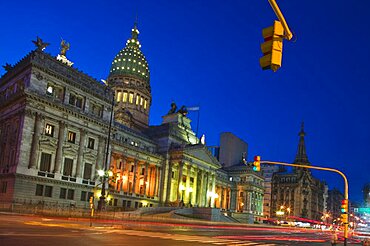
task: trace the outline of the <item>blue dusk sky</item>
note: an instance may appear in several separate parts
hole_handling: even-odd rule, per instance
[[[277,1],[295,35],[294,41],[284,41],[282,68],[275,73],[270,70],[263,71],[258,64],[261,56],[262,29],[271,25],[276,18],[267,0],[207,0],[107,1],[92,0],[88,1],[0,1],[0,66],[9,63],[13,65],[34,48],[32,41],[38,36],[51,45],[44,51],[56,56],[59,51],[59,45],[62,38],[72,45],[66,56],[74,62],[73,66],[99,80],[107,78],[113,58],[125,45],[137,15],[142,49],[149,63],[153,101],[151,106],[150,123],[155,126],[161,123],[161,117],[168,112],[172,100],[181,105],[200,106],[199,134],[206,134],[207,145],[218,145],[220,132],[231,132],[249,143],[249,161],[258,154],[265,160],[293,162],[296,153],[301,122],[305,123],[307,153],[311,164],[341,169],[349,177],[350,199],[362,202],[362,189],[365,183],[370,182],[369,154],[370,150],[370,71],[367,60],[370,55],[370,0],[325,0]],[[315,176],[326,181],[331,189],[335,187],[343,190],[343,181],[340,175],[315,171]],[[191,113],[192,125],[196,129],[197,113]],[[1,67],[0,74],[6,73]]]

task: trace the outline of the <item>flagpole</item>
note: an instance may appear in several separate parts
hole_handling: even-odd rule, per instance
[[[199,124],[200,112],[200,107],[198,111],[197,123],[196,136],[199,137],[198,132],[199,128]]]

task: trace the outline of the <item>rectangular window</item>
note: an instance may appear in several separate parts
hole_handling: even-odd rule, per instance
[[[83,98],[81,97],[77,97],[76,100],[76,105],[75,106],[79,108],[82,108],[83,104]]]
[[[118,199],[114,199],[114,201],[113,206],[117,206],[118,204]]]
[[[75,143],[76,137],[76,133],[74,132],[69,131],[68,134],[68,142]]]
[[[182,177],[182,182],[186,183],[184,182],[186,182],[187,177],[188,176],[184,175]]]
[[[91,113],[96,116],[101,117],[102,115],[102,106],[97,105],[95,104],[91,104]]]
[[[127,201],[127,208],[130,208],[131,206],[131,201],[129,201],[131,200]]]
[[[72,176],[73,164],[73,159],[67,158],[65,158],[64,162],[63,175],[68,176]]]
[[[128,94],[127,92],[123,92],[123,102],[127,102]]]
[[[129,93],[129,103],[133,103],[133,97],[134,97],[133,93]]]
[[[86,191],[81,191],[81,196],[80,200],[82,201],[86,201],[86,197],[87,193]]]
[[[141,173],[141,175],[144,175],[145,173],[145,168],[142,168]]]
[[[143,106],[143,97],[140,97],[140,106]]]
[[[66,199],[67,189],[65,188],[60,188],[60,194],[59,198],[62,199]]]
[[[1,187],[0,192],[2,193],[6,193],[7,191],[7,181],[3,181],[1,184]]]
[[[95,139],[93,138],[88,138],[88,148],[90,149],[94,149],[95,141]]]
[[[190,177],[190,182],[193,183],[194,181],[194,177]]]
[[[84,170],[83,179],[89,180],[90,178],[91,180],[92,168],[92,164],[86,163],[85,162]]]
[[[47,197],[52,197],[52,186],[45,186],[44,196]]]
[[[51,154],[46,153],[42,153],[41,155],[40,170],[40,171],[49,172],[50,172],[51,160]]]
[[[130,172],[133,172],[134,170],[134,165],[131,165],[131,169]]]
[[[64,89],[59,87],[56,87],[55,89],[55,93],[54,97],[62,101],[63,101],[64,97]]]
[[[50,96],[52,96],[54,93],[54,86],[52,84],[48,84],[47,87],[46,94]]]
[[[64,89],[51,84],[48,84],[47,87],[46,94],[62,101],[64,96]]]
[[[120,91],[118,91],[117,96],[117,102],[123,101],[122,100],[122,92]]]
[[[137,95],[136,98],[136,105],[138,105],[139,104],[140,96],[141,95]]]
[[[144,103],[144,109],[148,108],[147,107],[147,100],[145,98]]]
[[[69,104],[79,108],[82,108],[83,106],[83,97],[75,95],[76,94],[71,93],[69,99]]]
[[[72,200],[74,200],[74,190],[68,189],[67,195],[67,199]]]
[[[69,104],[74,106],[76,102],[76,96],[74,94],[70,94],[69,100]]]
[[[46,124],[45,131],[45,133],[48,137],[49,136],[53,137],[54,133],[54,126],[50,124]]]
[[[44,187],[45,186],[37,184],[36,187],[36,191],[35,195],[38,196],[42,196],[43,195],[43,191]]]

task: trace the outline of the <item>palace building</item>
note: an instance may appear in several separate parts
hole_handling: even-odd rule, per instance
[[[21,206],[41,204],[45,207],[55,208],[72,207],[89,209],[89,197],[95,197],[95,206],[101,195],[102,179],[98,174],[98,170],[102,170],[107,179],[106,209],[130,210],[142,207],[177,206],[218,208],[229,213],[233,216],[243,218],[248,215],[256,218],[262,215],[263,187],[263,177],[246,166],[235,162],[224,166],[199,139],[191,128],[191,121],[187,116],[186,106],[179,108],[173,103],[169,112],[163,116],[162,124],[157,126],[149,126],[149,116],[152,100],[149,64],[141,50],[138,27],[134,25],[131,36],[124,47],[113,59],[106,85],[71,66],[72,62],[67,59],[66,52],[69,48],[63,40],[60,54],[55,57],[43,51],[48,44],[38,38],[35,42],[36,48],[15,64],[4,66],[6,72],[0,79],[0,206],[4,208],[17,205]],[[237,153],[241,160],[243,153]]]

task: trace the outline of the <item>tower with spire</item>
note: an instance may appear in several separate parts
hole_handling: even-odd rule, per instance
[[[304,130],[304,122],[302,122],[301,125],[301,129],[299,133],[298,132],[299,140],[298,147],[294,163],[300,164],[309,165],[310,163],[307,156],[306,151],[305,140],[304,138],[306,134]]]
[[[115,105],[114,107],[115,121],[138,130],[143,130],[147,128],[149,123],[149,114],[152,97],[151,94],[150,79],[150,75],[148,63],[144,55],[141,51],[141,46],[138,38],[139,32],[136,21],[131,32],[131,38],[127,40],[126,45],[115,57],[112,63],[108,80],[108,84],[115,92]]]
[[[299,164],[306,165],[310,165],[310,163],[307,156],[305,142],[305,136],[306,134],[304,130],[304,122],[302,122],[301,125],[301,129],[299,133],[298,132],[299,140],[296,156],[294,162],[294,163]],[[301,173],[302,170],[307,171],[305,172],[311,173],[309,169],[303,168],[293,167],[294,172]]]

